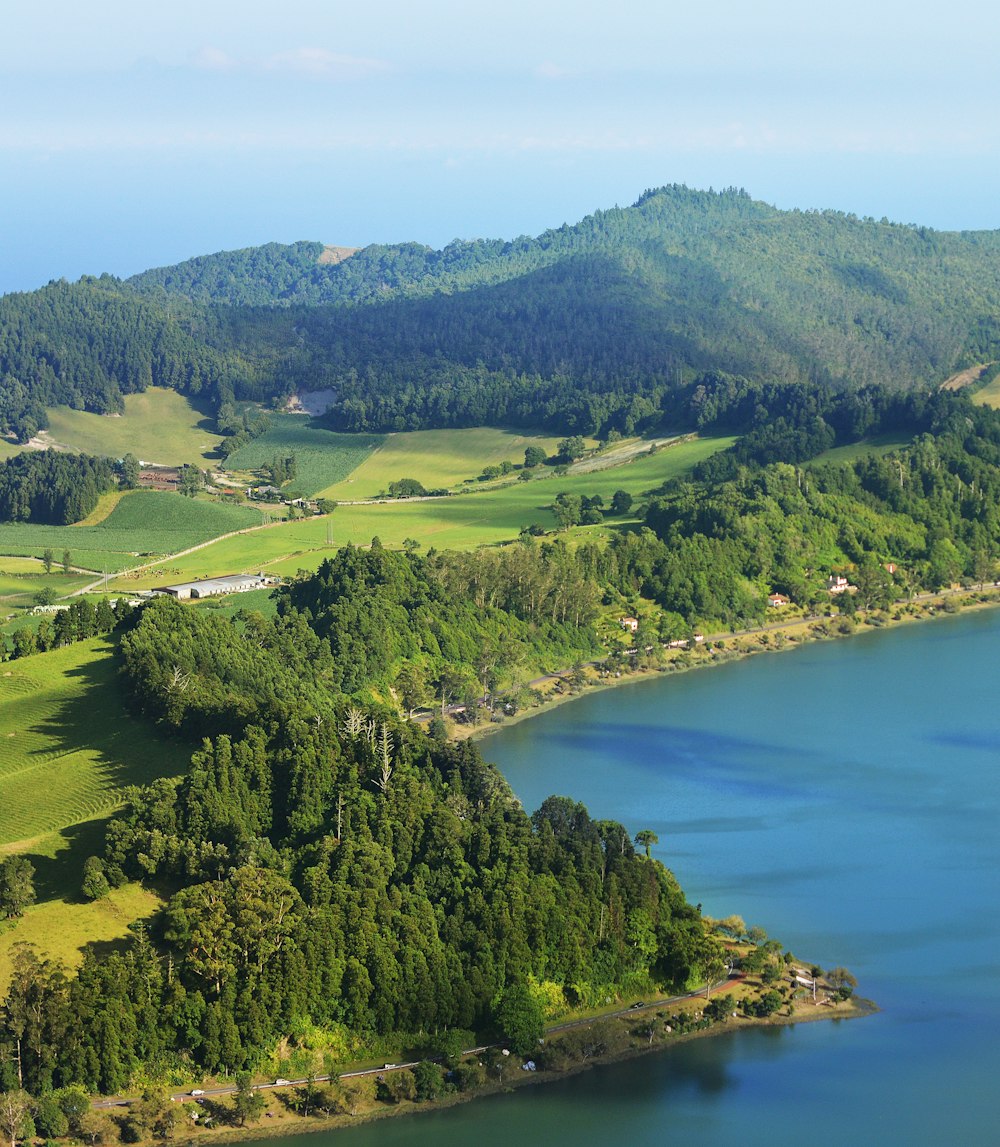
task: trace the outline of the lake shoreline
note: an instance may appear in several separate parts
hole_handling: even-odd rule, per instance
[[[726,649],[716,652],[697,645],[692,651],[682,651],[667,662],[646,668],[622,671],[619,677],[588,676],[585,686],[563,692],[555,689],[536,705],[482,726],[455,725],[449,739],[482,741],[503,730],[549,712],[566,703],[600,692],[622,686],[725,665],[766,653],[788,652],[814,643],[846,639],[1000,606],[1000,586],[989,586],[979,590],[967,589],[942,591],[912,603],[898,602],[891,610],[897,615],[910,608],[920,611],[895,618],[888,610],[857,611],[859,620],[848,632],[816,632],[815,627],[836,624],[841,616],[797,618],[758,629],[717,634],[705,639],[706,647],[725,643]],[[867,619],[875,614],[890,614],[876,625]],[[571,670],[561,670],[551,675],[553,679],[566,678]],[[781,644],[771,643],[780,637]]]
[[[258,1123],[252,1127],[220,1129],[194,1133],[196,1140],[208,1144],[249,1143],[300,1135],[346,1130],[381,1121],[437,1112],[483,1099],[512,1094],[524,1088],[556,1083],[592,1070],[659,1054],[668,1054],[674,1049],[697,1040],[762,1028],[789,1027],[805,1023],[859,1019],[879,1013],[878,1005],[860,996],[834,1006],[808,1005],[790,1015],[777,1015],[766,1018],[739,1017],[716,1023],[706,1029],[673,1034],[667,1042],[636,1043],[609,1054],[595,1055],[560,1070],[512,1071],[510,1077],[496,1083],[489,1081],[471,1092],[456,1092],[439,1099],[424,1102],[406,1101],[393,1105],[380,1103],[378,1107],[353,1115],[311,1116],[305,1117],[294,1115],[270,1125]]]

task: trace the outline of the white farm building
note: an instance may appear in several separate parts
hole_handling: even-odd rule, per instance
[[[152,592],[171,596],[178,600],[198,599],[265,588],[278,584],[276,579],[266,577],[262,574],[239,574],[201,580],[154,588]]]

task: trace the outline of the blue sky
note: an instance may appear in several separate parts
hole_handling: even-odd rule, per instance
[[[489,7],[443,0],[369,0],[364,11],[336,0],[241,1],[4,0],[0,57],[0,291],[32,288],[54,278],[107,271],[123,275],[213,250],[305,238],[350,246],[413,239],[438,246],[456,237],[512,236],[574,221],[593,209],[632,202],[645,188],[678,181],[697,187],[738,185],[781,207],[824,207],[946,228],[1000,228],[1000,121],[995,57],[1000,14],[984,4],[957,0],[927,16],[912,2],[844,0],[827,8],[782,0],[720,1],[700,12],[671,0],[513,0]]]

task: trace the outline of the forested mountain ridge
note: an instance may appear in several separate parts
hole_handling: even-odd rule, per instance
[[[0,299],[0,420],[20,433],[44,406],[62,401],[100,411],[116,409],[122,394],[157,381],[183,389],[209,388],[224,397],[279,398],[299,387],[332,387],[339,395],[329,419],[343,430],[383,430],[502,423],[590,433],[641,428],[657,420],[664,393],[702,371],[723,370],[766,381],[851,388],[879,383],[897,388],[935,385],[961,366],[1000,355],[1000,232],[946,233],[830,212],[781,211],[732,188],[717,194],[673,186],[647,192],[633,206],[602,211],[531,239],[455,241],[438,252],[414,243],[368,246],[335,263],[321,261],[323,244],[306,242],[219,253],[121,281],[105,276]]]

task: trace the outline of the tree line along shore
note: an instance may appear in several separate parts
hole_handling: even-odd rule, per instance
[[[131,1098],[93,1099],[77,1087],[66,1087],[36,1099],[9,1091],[0,1110],[1,1130],[14,1139],[21,1136],[99,1144],[118,1141],[141,1144],[173,1141],[229,1142],[344,1128],[373,1120],[415,1113],[557,1080],[578,1072],[656,1052],[666,1052],[689,1040],[753,1027],[863,1017],[876,1011],[875,1004],[854,995],[855,979],[844,967],[823,971],[798,960],[755,928],[757,942],[727,940],[729,964],[737,967],[721,982],[674,998],[594,1009],[590,1015],[542,1027],[537,1015],[521,1017],[520,1027],[497,1044],[462,1050],[471,1033],[455,1029],[422,1043],[421,1058],[410,1059],[415,1047],[386,1043],[380,1051],[400,1062],[334,1064],[330,1057],[313,1057],[305,1075],[288,1080],[307,1064],[303,1055],[275,1059],[273,1077],[244,1072],[201,1080],[199,1087],[179,1091],[168,1086],[150,1086]],[[734,917],[709,923],[729,936],[743,923]]]

